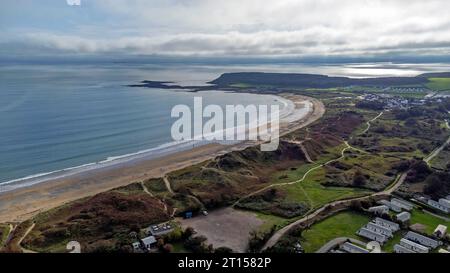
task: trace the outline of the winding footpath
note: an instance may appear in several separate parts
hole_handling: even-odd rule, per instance
[[[382,191],[366,196],[349,199],[344,200],[336,201],[326,204],[313,212],[298,220],[290,224],[275,232],[272,236],[266,243],[262,249],[262,251],[273,246],[277,243],[279,239],[288,233],[290,229],[294,227],[315,217],[325,210],[328,206],[334,206],[348,203],[349,204],[354,201],[362,201],[369,198],[377,196],[390,195],[400,187],[404,182],[406,178],[407,174],[403,173],[395,180],[393,185]]]
[[[450,144],[450,137],[449,137],[446,142],[436,149],[427,157],[424,160],[429,166],[431,161],[432,160],[437,156],[438,156],[441,151],[442,153],[442,151],[446,146]],[[446,119],[446,124],[447,128],[449,128],[449,124],[447,120]]]
[[[367,124],[367,128],[360,134],[362,135],[366,133],[370,130],[371,126],[371,123],[375,121],[379,118],[384,114],[384,111],[381,112],[381,113],[374,118],[370,120],[365,124]]]
[[[302,177],[302,178],[295,181],[283,183],[277,183],[269,185],[263,188],[253,192],[241,198],[232,205],[232,207],[234,207],[241,201],[245,199],[265,191],[271,188],[285,186],[297,184],[303,182],[308,176],[311,173],[318,169],[335,162],[345,158],[345,152],[350,149],[353,149],[353,147],[349,145],[347,141],[344,142],[346,146],[341,152],[341,156],[338,158],[330,160],[328,162],[321,164],[318,165],[309,169]]]

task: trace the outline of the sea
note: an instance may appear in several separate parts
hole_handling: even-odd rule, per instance
[[[127,86],[144,80],[169,81],[179,85],[195,86],[204,85],[226,72],[240,72],[249,71],[291,73],[311,73],[338,76],[363,77],[388,76],[412,76],[427,72],[450,71],[450,64],[406,64],[384,63],[348,64],[220,64],[158,64],[114,63],[84,64],[59,63],[55,64],[0,64],[0,192],[7,191],[86,170],[95,168],[118,161],[125,161],[142,157],[155,157],[185,149],[191,149],[196,144],[175,142],[171,137],[171,128],[175,120],[171,115],[172,107],[180,104],[192,106],[195,97],[202,96],[204,105],[215,104],[220,106],[240,104],[244,105],[255,104],[278,104],[283,107],[284,103],[273,96],[214,91],[194,93],[182,90],[138,88]]]

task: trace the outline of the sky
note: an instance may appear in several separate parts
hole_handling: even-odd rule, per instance
[[[333,0],[278,0],[274,1],[260,0],[33,0],[2,0],[0,11],[0,56],[57,55],[65,54],[78,55],[146,55],[169,56],[244,57],[361,56],[396,55],[427,56],[448,56],[450,52],[450,0]]]

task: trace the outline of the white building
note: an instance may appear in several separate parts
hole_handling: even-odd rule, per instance
[[[405,236],[404,238],[409,240],[420,244],[427,247],[434,249],[441,245],[442,243],[438,241],[422,235],[415,232],[409,231]]]
[[[446,234],[447,230],[447,226],[441,225],[442,224],[438,225],[433,234],[438,237],[440,238],[444,238]]]
[[[387,200],[381,200],[379,203],[388,207],[393,211],[396,212],[400,212],[402,211],[401,207],[398,206]]]
[[[403,246],[399,244],[396,244],[394,247],[394,252],[397,253],[418,253],[414,251]]]
[[[153,245],[157,242],[155,237],[154,236],[150,236],[141,240],[141,242],[136,242],[132,244],[134,251],[137,252],[143,250],[143,248],[149,250],[150,250]]]
[[[414,208],[413,204],[410,203],[406,201],[400,199],[394,198],[392,198],[391,201],[392,204],[401,208],[402,209],[409,211],[410,211]]]
[[[430,250],[426,247],[422,245],[416,243],[407,239],[403,238],[400,242],[400,245],[408,249],[418,253],[428,253],[429,251]]]
[[[351,253],[369,253],[369,251],[368,250],[353,244],[348,242],[345,242],[340,248],[346,252]]]
[[[375,232],[366,228],[361,228],[357,233],[358,235],[367,239],[379,242],[380,244],[384,244],[388,239],[388,237],[382,234],[378,233]]]
[[[442,200],[441,203],[438,202],[431,199],[428,200],[428,205],[446,213],[450,213],[450,208],[446,207],[447,206],[442,205]],[[440,199],[443,200],[447,200],[445,199]]]
[[[440,199],[439,200],[439,204],[447,208],[448,209],[450,209],[450,200],[442,198]]]
[[[368,211],[374,214],[379,215],[387,214],[389,211],[389,207],[385,205],[381,205],[379,206],[375,206],[368,209]]]
[[[364,227],[374,232],[382,234],[390,238],[393,237],[393,233],[392,230],[386,227],[370,222]]]
[[[400,230],[400,228],[399,224],[392,222],[378,217],[374,220],[374,224],[375,223],[378,225],[388,228],[392,230],[392,232],[396,232],[396,231]]]
[[[400,213],[396,215],[396,219],[402,223],[404,223],[408,222],[411,218],[411,214],[408,212],[404,212]]]

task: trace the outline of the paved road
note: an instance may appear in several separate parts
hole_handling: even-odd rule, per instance
[[[430,164],[431,160],[437,156],[446,146],[446,145],[450,144],[450,136],[445,143],[441,146],[432,152],[428,157],[424,159],[427,164]]]

